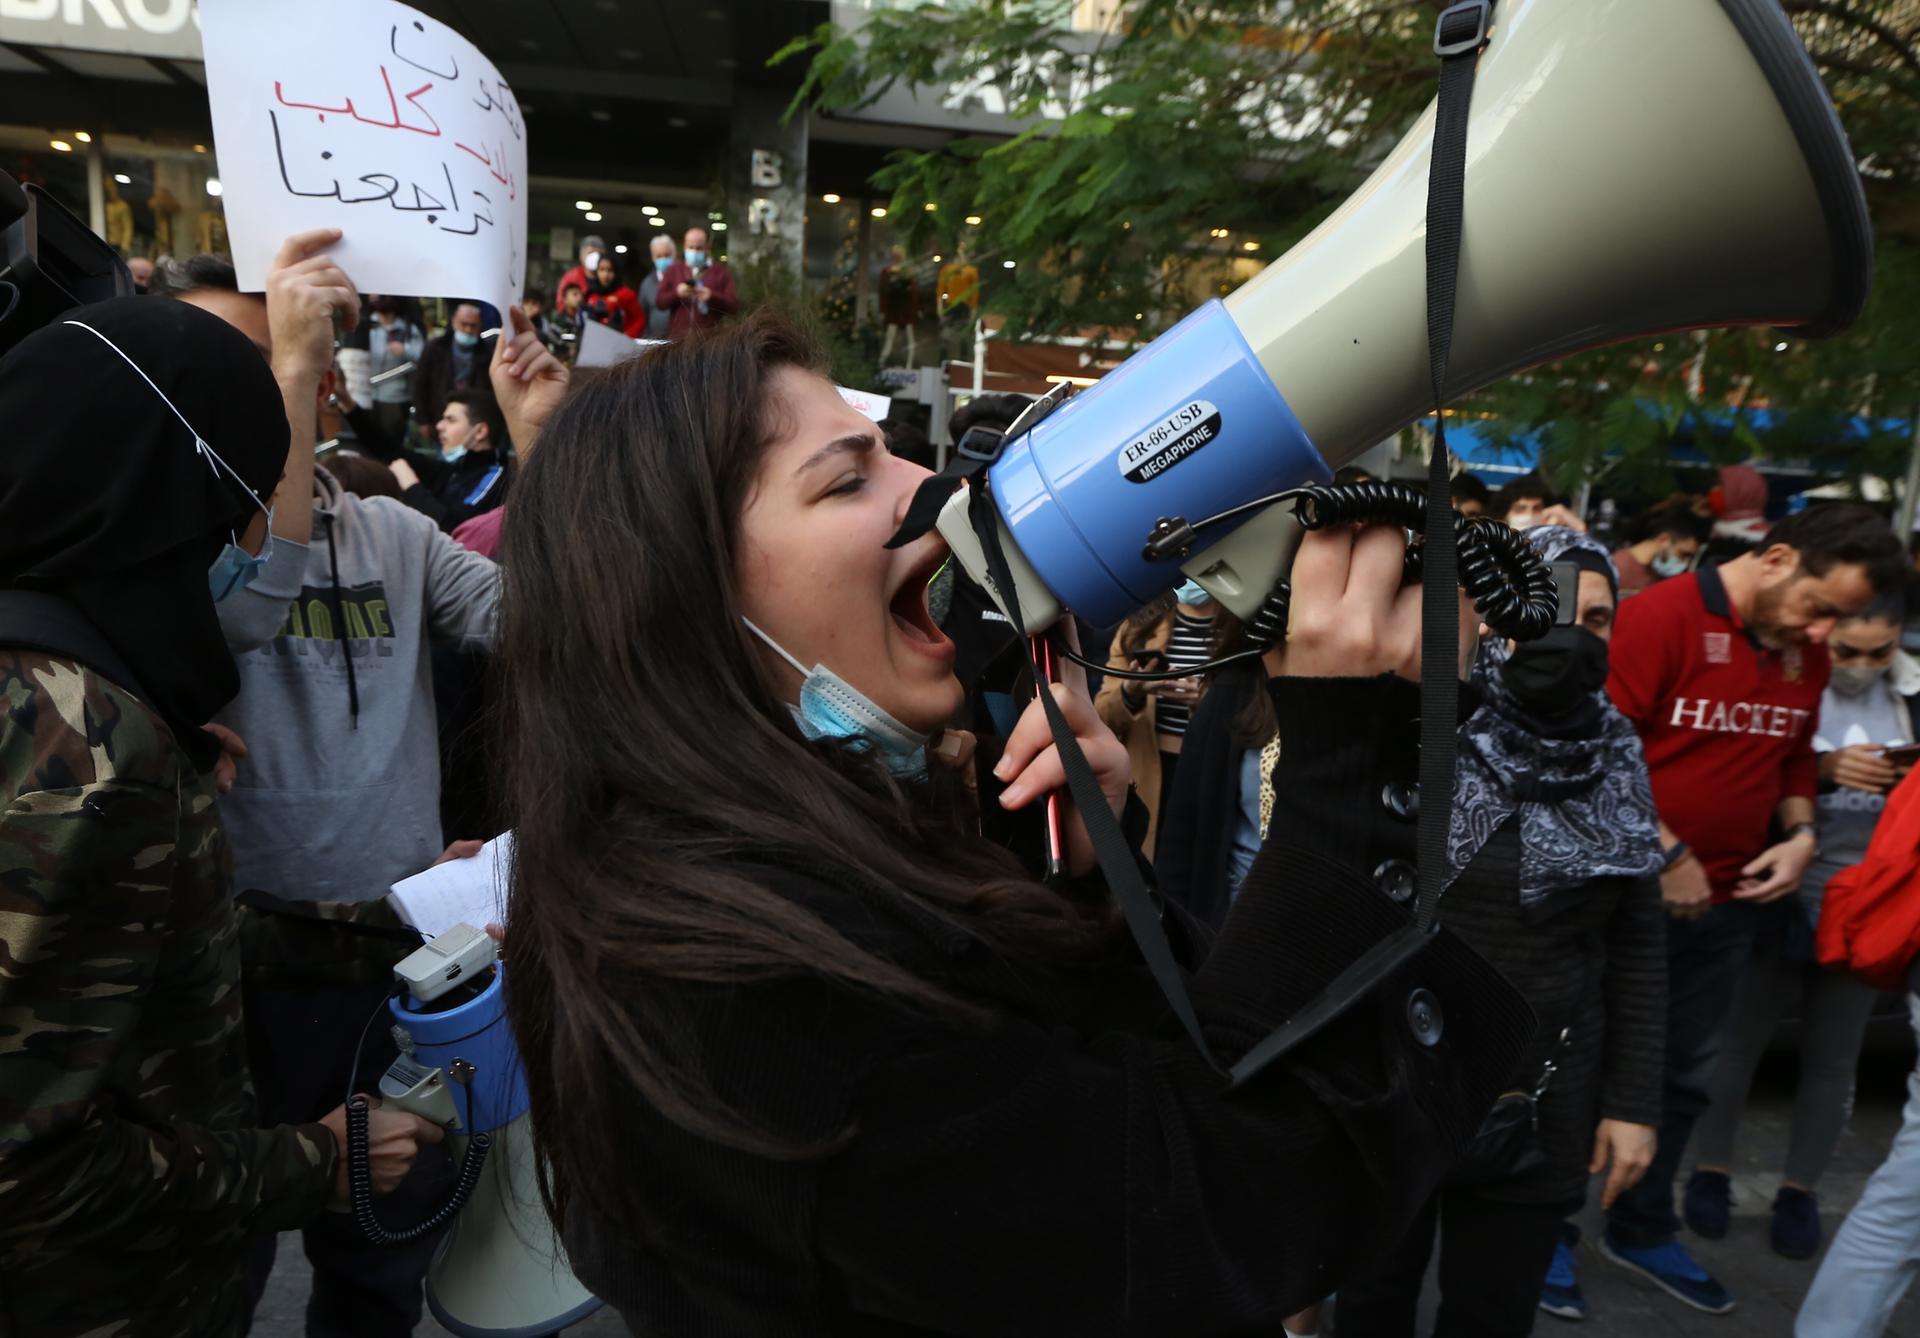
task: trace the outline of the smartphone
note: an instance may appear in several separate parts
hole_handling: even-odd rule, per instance
[[[1132,669],[1143,672],[1153,672],[1163,670],[1169,667],[1168,657],[1162,649],[1143,648],[1128,654]]]
[[[1896,766],[1910,766],[1920,763],[1920,743],[1887,748],[1881,753],[1886,761]]]

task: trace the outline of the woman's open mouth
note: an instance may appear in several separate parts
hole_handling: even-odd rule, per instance
[[[930,546],[927,557],[910,571],[889,601],[889,613],[904,639],[916,648],[943,658],[951,655],[954,645],[934,620],[929,603],[929,584],[946,560],[947,553],[943,546]]]

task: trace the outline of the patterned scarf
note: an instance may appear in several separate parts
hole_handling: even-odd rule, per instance
[[[1544,721],[1522,707],[1507,688],[1502,669],[1510,653],[1503,639],[1484,643],[1472,677],[1482,703],[1460,730],[1454,806],[1449,843],[1449,884],[1471,862],[1501,824],[1517,813],[1521,846],[1519,893],[1521,905],[1543,911],[1554,896],[1604,876],[1648,876],[1661,870],[1663,855],[1647,769],[1638,735],[1601,689],[1567,719]],[[1550,563],[1576,547],[1606,555],[1606,549],[1585,535],[1554,525],[1528,531],[1528,538]]]

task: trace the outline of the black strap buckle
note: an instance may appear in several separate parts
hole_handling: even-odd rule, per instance
[[[991,465],[998,459],[1005,436],[1001,429],[985,425],[977,425],[969,428],[956,445],[956,454],[963,458]]]
[[[1488,43],[1492,18],[1493,0],[1463,0],[1442,12],[1436,24],[1434,46],[1435,55],[1445,59],[1477,52]]]

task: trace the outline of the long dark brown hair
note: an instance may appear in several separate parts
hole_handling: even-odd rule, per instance
[[[785,425],[773,378],[782,368],[820,369],[820,353],[792,327],[764,314],[655,350],[579,386],[551,418],[515,489],[505,526],[506,568],[496,668],[502,730],[501,780],[517,842],[508,915],[509,1009],[529,1081],[543,1193],[558,1221],[572,1199],[618,1214],[622,1204],[599,1169],[615,1165],[628,1092],[695,1135],[771,1156],[805,1155],[720,1103],[672,1031],[675,994],[690,985],[741,985],[806,972],[916,1008],[982,1021],[984,1010],[854,943],[813,913],[768,888],[760,863],[826,868],[847,894],[910,899],[1016,957],[1063,960],[1099,953],[1114,937],[1111,909],[1079,907],[1026,879],[1005,853],[979,839],[954,790],[894,783],[874,761],[800,736],[741,619],[735,589],[740,525],[768,443]]]

